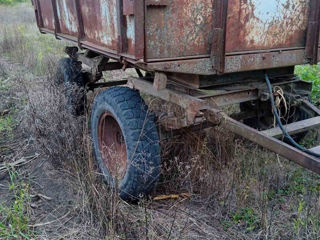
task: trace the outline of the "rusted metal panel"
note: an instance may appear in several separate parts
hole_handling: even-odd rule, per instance
[[[126,16],[126,33],[127,49],[127,53],[134,56],[135,54],[135,17],[132,15],[128,16]]]
[[[262,53],[231,55],[227,55],[225,58],[225,68],[224,73],[232,73],[250,71],[264,69],[269,69],[276,68],[293,66],[301,64],[305,64],[308,62],[305,58],[305,50],[293,50],[291,51],[276,51],[272,52]],[[212,68],[212,63],[209,57],[207,58],[194,59],[186,60],[179,60],[167,62],[157,62],[149,63],[148,66],[151,70],[158,71],[182,73],[205,75],[214,75],[218,73]]]
[[[94,1],[84,0],[80,0],[81,11],[84,25],[85,39],[88,41],[98,45],[107,47],[113,50],[118,50],[118,36],[119,34],[117,26],[118,19],[117,14],[117,7],[116,0],[98,0]]]
[[[61,32],[65,34],[69,34],[73,36],[77,36],[78,28],[77,17],[75,4],[74,0],[55,0],[57,4],[56,9],[57,7],[57,13],[60,23]]]
[[[46,28],[53,31],[55,30],[54,16],[53,11],[51,0],[38,0],[38,5],[41,15],[42,27]]]
[[[81,49],[81,40],[85,37],[84,28],[83,20],[82,15],[81,8],[79,0],[74,0],[76,13],[77,17],[78,29],[78,34],[77,32],[78,38],[78,45]]]
[[[117,11],[117,20],[118,36],[118,52],[121,53],[125,52],[127,51],[127,47],[126,30],[126,18],[124,14],[123,13],[124,7],[123,2],[122,0],[118,0],[116,1],[117,7],[116,5]]]
[[[146,0],[146,5],[149,6],[168,6],[170,3],[170,1],[168,0]]]
[[[123,14],[126,15],[133,15],[134,13],[134,0],[123,0]]]
[[[143,61],[145,60],[145,0],[134,0],[134,15],[135,19],[134,23],[135,43],[135,56],[138,60]]]
[[[293,47],[304,47],[308,20],[309,4],[310,0],[239,0],[229,0],[226,45],[226,52],[231,52],[248,51],[266,49],[284,48]]]
[[[60,33],[61,31],[60,23],[59,21],[57,9],[57,5],[56,0],[51,0],[53,11],[54,18],[55,30],[55,36],[57,39],[57,33]]]
[[[215,1],[214,3],[215,15],[214,13],[213,32],[213,41],[211,51],[211,58],[214,71],[215,69],[218,73],[222,73],[224,72],[225,62],[225,54],[226,32],[227,13],[228,7],[228,0],[224,0],[220,1]]]
[[[211,53],[210,52],[212,39],[212,26],[213,4],[212,0],[170,0],[167,5],[160,7],[151,5],[147,7],[146,20],[146,35],[147,57],[148,59],[157,58],[174,58],[186,56],[193,56]]]
[[[306,44],[306,56],[309,60],[311,64],[316,64],[318,60],[318,53],[319,41],[320,21],[320,5],[319,0],[310,0],[310,8],[309,17],[308,28]]]
[[[32,4],[34,8],[36,19],[37,25],[39,29],[43,27],[43,23],[42,18],[41,9],[39,3],[39,1],[37,0],[32,0]]]
[[[249,71],[259,69],[267,69],[283,67],[292,66],[308,63],[305,57],[305,50],[289,50],[287,51],[278,51],[263,53],[248,54],[232,55],[226,57],[225,72],[226,73]]]
[[[317,20],[317,11],[309,13],[311,1],[319,5],[317,0],[273,0],[269,1],[255,0],[225,0],[221,1],[203,0],[87,0],[34,0],[38,25],[42,32],[56,34],[57,37],[77,42],[80,46],[105,55],[111,58],[126,60],[135,66],[148,71],[158,71],[205,75],[211,75],[265,69],[277,68],[299,64],[307,63],[306,57],[314,59],[316,54],[316,39],[310,26],[307,35],[307,25]],[[55,14],[54,1],[56,4],[57,14]],[[54,19],[59,19],[59,25]]]

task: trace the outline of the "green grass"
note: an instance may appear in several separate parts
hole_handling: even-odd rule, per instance
[[[10,179],[10,183],[9,190],[13,195],[15,201],[11,201],[9,205],[5,205],[4,203],[0,203],[0,239],[33,239],[34,233],[29,226],[29,214],[30,202],[29,185],[23,182],[19,181],[19,173],[12,169],[9,172]]]
[[[4,77],[0,75],[0,91],[5,91],[9,90],[10,86],[10,84],[9,80],[4,78]]]
[[[38,30],[34,24],[17,24],[16,26],[6,27],[3,28],[2,31],[5,37],[0,43],[3,49],[1,55],[7,57],[23,64],[29,70],[34,74],[40,76],[51,74],[50,70],[54,69],[54,67],[59,58],[60,58],[64,55],[64,51],[63,51],[65,44],[63,41],[59,41],[50,35],[40,34]]]
[[[28,0],[0,0],[0,4],[11,5],[16,3],[20,3],[30,1]]]
[[[10,137],[14,136],[13,135],[13,131],[15,127],[17,122],[16,121],[12,115],[7,115],[9,116],[1,117],[0,118],[0,133],[5,133]]]
[[[320,64],[316,65],[306,65],[296,66],[295,71],[296,74],[303,80],[314,83],[313,84],[312,97],[312,99],[314,102],[318,102],[320,98]]]
[[[237,211],[233,216],[233,221],[237,224],[243,225],[245,226],[247,231],[252,231],[258,228],[260,220],[258,214],[255,213],[254,209],[253,209],[249,207],[245,207],[247,208],[242,208]]]

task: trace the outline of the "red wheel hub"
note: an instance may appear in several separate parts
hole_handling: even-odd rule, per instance
[[[98,135],[100,151],[103,159],[103,161],[108,170],[110,174],[114,179],[121,180],[125,175],[127,167],[127,154],[126,147],[123,135],[121,129],[119,125],[113,116],[110,112],[105,112],[100,118],[98,128]]]

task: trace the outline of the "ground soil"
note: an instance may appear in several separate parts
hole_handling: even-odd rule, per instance
[[[86,225],[86,219],[83,219],[83,215],[79,214],[79,194],[74,184],[76,180],[71,172],[65,170],[51,162],[47,157],[36,149],[34,145],[34,140],[19,124],[14,131],[14,136],[10,138],[1,138],[1,150],[5,147],[10,150],[1,152],[0,164],[13,164],[18,160],[24,159],[21,164],[15,165],[15,170],[19,171],[20,180],[28,182],[30,187],[31,203],[31,216],[30,223],[39,234],[41,239],[104,239],[103,234],[102,235]],[[148,204],[148,208],[152,213],[152,219],[159,224],[165,224],[169,229],[171,225],[175,228],[181,228],[181,237],[185,239],[231,239],[225,235],[221,226],[215,219],[216,212],[205,205],[200,200],[194,201],[187,199],[179,199],[177,200],[170,200]],[[14,63],[5,58],[0,58],[0,65],[6,74],[11,73],[13,78],[26,76],[37,79],[20,64]],[[8,171],[0,176],[0,202],[8,204],[14,200],[12,194],[9,190],[10,180]],[[4,109],[11,104],[19,104],[19,92],[9,93],[13,95],[13,102],[7,103],[8,95],[4,95],[0,96],[0,102],[5,104],[0,109]],[[15,113],[15,117],[19,119],[22,108]],[[172,232],[172,239],[176,239],[177,235]],[[160,191],[155,194],[161,194]]]

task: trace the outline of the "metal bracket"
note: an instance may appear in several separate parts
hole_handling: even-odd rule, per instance
[[[151,6],[158,7],[165,7],[169,5],[169,0],[146,0],[146,4],[149,8]]]
[[[154,84],[154,88],[157,90],[162,90],[166,88],[167,84],[167,75],[165,73],[157,72],[155,73]]]
[[[85,34],[84,27],[83,19],[81,11],[81,8],[79,0],[74,0],[76,12],[78,27],[78,36],[77,38],[78,46],[81,50],[82,49],[81,42]]]
[[[54,23],[55,27],[54,32],[55,38],[58,39],[58,35],[57,34],[61,32],[59,19],[58,16],[57,9],[57,5],[56,0],[51,0],[53,12],[54,19]]]
[[[319,18],[320,20],[320,5],[319,0],[311,0],[310,3],[310,9],[308,27],[307,33],[306,48],[306,56],[311,64],[317,64],[318,60],[318,55],[319,39],[320,23]]]
[[[213,22],[214,20],[213,27],[213,41],[211,49],[211,60],[213,69],[217,71],[218,75],[224,73],[225,63],[225,42],[226,34],[227,16],[228,4],[228,0],[220,0],[218,1],[214,1],[214,11],[215,9],[214,15]]]

